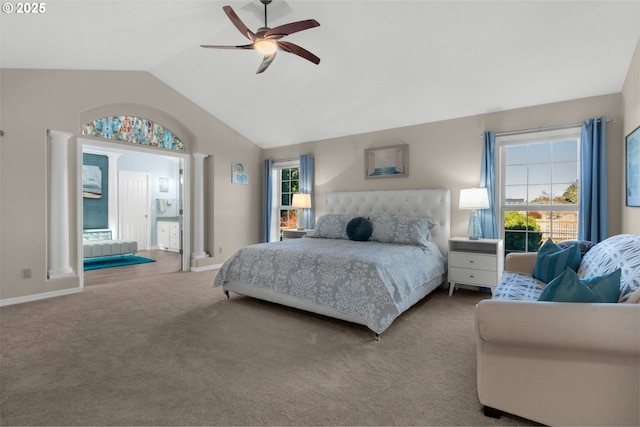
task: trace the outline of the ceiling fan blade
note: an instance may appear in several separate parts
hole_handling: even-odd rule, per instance
[[[267,55],[264,56],[262,63],[261,63],[259,68],[255,74],[259,74],[265,71],[273,61],[276,55],[276,51],[274,53]]]
[[[250,45],[225,46],[223,45],[199,45],[204,48],[227,49],[253,49],[253,44],[249,44]]]
[[[320,24],[316,20],[311,19],[307,20],[299,21],[286,24],[270,29],[265,32],[265,37],[276,36],[284,36],[308,29],[320,26]]]
[[[317,56],[303,48],[295,44],[285,41],[277,41],[279,48],[293,54],[297,55],[314,63],[319,64],[321,60]]]
[[[224,6],[223,9],[231,21],[238,30],[247,38],[252,41],[254,41],[256,37],[254,33],[250,30],[248,28],[240,19],[230,6]]]

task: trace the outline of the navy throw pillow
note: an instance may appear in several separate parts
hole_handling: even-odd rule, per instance
[[[556,244],[559,248],[563,249],[567,249],[575,244],[577,244],[579,248],[581,253],[581,258],[596,244],[586,240],[567,240],[565,241],[561,241]]]
[[[368,241],[372,233],[373,229],[371,222],[367,218],[361,217],[356,217],[349,221],[346,229],[347,235],[351,240],[358,241]]]

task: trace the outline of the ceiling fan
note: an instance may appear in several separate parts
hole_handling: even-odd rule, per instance
[[[260,0],[264,5],[264,12],[265,20],[264,27],[259,28],[254,34],[240,19],[230,6],[224,6],[223,9],[236,28],[247,38],[252,42],[251,44],[234,46],[204,45],[200,46],[204,48],[231,49],[253,49],[264,55],[263,60],[256,73],[257,74],[264,72],[274,60],[278,49],[297,55],[315,64],[319,64],[320,60],[316,55],[297,45],[280,39],[293,33],[316,27],[320,25],[317,21],[312,19],[294,22],[271,28],[267,27],[267,7],[273,0]]]

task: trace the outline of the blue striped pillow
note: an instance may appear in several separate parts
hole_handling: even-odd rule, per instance
[[[537,279],[542,281],[548,283],[561,274],[568,267],[575,271],[578,269],[581,257],[579,246],[575,244],[566,249],[561,249],[553,242],[551,238],[548,238],[539,250],[536,259],[532,276]]]

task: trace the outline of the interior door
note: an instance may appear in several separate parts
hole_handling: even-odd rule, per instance
[[[138,246],[138,250],[149,250],[150,214],[149,185],[150,178],[149,174],[136,172],[119,171],[119,195],[118,199],[119,211],[119,232],[120,238],[137,241]]]

